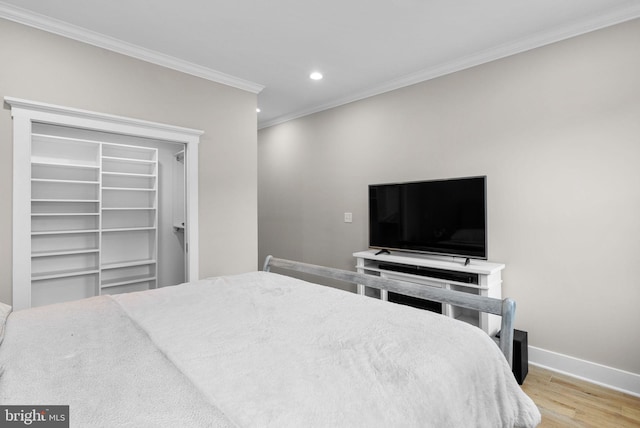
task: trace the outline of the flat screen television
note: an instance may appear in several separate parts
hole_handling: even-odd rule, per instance
[[[402,183],[377,184],[369,186],[369,248],[387,250],[396,250],[481,259],[487,258],[486,176]]]

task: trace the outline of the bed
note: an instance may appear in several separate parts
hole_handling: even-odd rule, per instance
[[[269,257],[262,271],[208,279],[143,292],[105,296],[11,312],[0,310],[2,342],[0,346],[0,405],[69,405],[71,427],[535,427],[540,421],[540,412],[518,385],[509,367],[510,341],[503,338],[500,347],[480,329],[440,315],[323,286],[289,276],[282,272],[319,276],[419,295],[424,292],[413,284]],[[502,338],[512,335],[513,301],[471,300],[457,293],[441,295],[437,289],[432,298],[504,313]]]

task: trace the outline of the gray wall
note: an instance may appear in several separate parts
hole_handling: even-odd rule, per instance
[[[0,97],[8,96],[204,130],[199,149],[199,163],[200,277],[249,271],[257,269],[257,196],[256,95],[251,93],[178,72],[8,21],[0,19]],[[0,186],[0,301],[11,302],[12,170],[12,123],[9,107],[5,104],[0,112]]]
[[[640,342],[636,339],[640,318],[640,118],[640,19],[323,112],[259,131],[259,258],[267,254],[354,270],[353,252],[367,248],[367,184],[374,183],[478,175],[488,175],[489,260],[505,263],[503,294],[518,300],[517,328],[529,331],[529,345],[640,374]],[[343,212],[353,212],[354,220],[350,225],[343,222]]]

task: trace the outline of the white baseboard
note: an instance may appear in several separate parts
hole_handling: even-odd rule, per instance
[[[606,366],[599,364],[535,347],[529,345],[528,350],[529,363],[531,364],[609,388],[635,396],[640,397],[640,374],[633,373]]]

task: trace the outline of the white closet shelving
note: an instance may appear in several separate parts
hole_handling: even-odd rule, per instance
[[[100,206],[100,166],[99,161],[100,145],[95,142],[37,134],[33,134],[31,156],[31,277],[33,306],[45,303],[91,296],[99,293],[100,251],[99,242]]]
[[[180,268],[185,274],[179,281],[197,280],[199,276],[198,179],[198,145],[203,131],[150,121],[5,96],[3,101],[10,106],[13,126],[12,259],[11,293],[13,310],[78,299],[105,293],[123,292],[176,284],[171,262],[177,257],[184,258]],[[184,230],[176,234],[171,221],[171,175],[157,165],[169,164],[175,150],[185,149]],[[115,246],[117,241],[123,242],[119,250]],[[158,252],[163,256],[159,264]]]
[[[157,287],[157,251],[158,191],[157,186],[158,150],[153,148],[103,143],[101,161],[101,205],[101,293],[109,294],[114,292],[131,291]]]
[[[104,294],[157,287],[157,149],[33,133],[32,138],[31,163],[31,284],[32,306]]]

